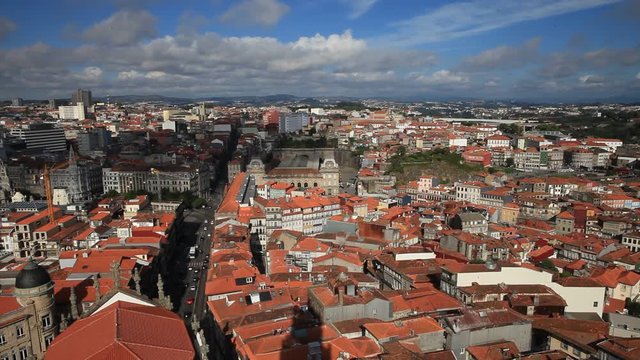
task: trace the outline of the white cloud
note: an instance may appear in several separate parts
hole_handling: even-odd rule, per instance
[[[360,17],[366,13],[376,4],[378,0],[343,0],[344,3],[349,7],[351,11],[349,15],[349,19],[356,19]]]
[[[407,20],[392,24],[396,31],[377,40],[407,46],[444,41],[474,35],[527,21],[536,20],[618,2],[621,0],[534,0],[524,1],[502,0],[475,0],[464,2],[448,3],[435,9]]]
[[[149,12],[142,10],[124,10],[115,13],[110,17],[92,26],[84,31],[82,35],[83,39],[88,41],[106,45],[114,45],[118,46],[125,45],[132,45],[144,39],[156,36],[156,19]]]
[[[386,72],[357,72],[347,73],[339,72],[334,74],[335,78],[339,80],[343,80],[359,82],[367,82],[390,81],[395,81],[399,80],[396,75],[394,71],[390,70]]]
[[[249,25],[272,26],[278,23],[283,16],[290,10],[289,6],[277,0],[243,0],[230,8],[219,18],[223,22],[241,25]]]
[[[0,16],[0,40],[1,40],[16,29],[16,24],[11,20],[5,17]]]
[[[137,79],[142,77],[142,74],[135,70],[132,70],[128,71],[122,71],[117,74],[117,79],[120,80],[130,80]]]
[[[95,81],[100,80],[103,74],[103,72],[101,68],[94,66],[91,66],[84,68],[83,71],[77,74],[78,79],[85,81]]]
[[[538,40],[534,39],[521,45],[505,46],[489,49],[469,58],[456,68],[443,64],[434,69],[437,60],[435,54],[423,50],[376,46],[348,31],[341,33],[304,36],[287,42],[271,37],[248,36],[227,37],[214,33],[199,33],[196,28],[142,41],[119,41],[116,47],[95,41],[65,48],[38,43],[20,48],[0,48],[0,97],[26,96],[40,98],[63,96],[79,87],[90,87],[98,97],[103,94],[157,94],[190,97],[290,93],[303,96],[420,96],[453,97],[457,96],[530,99],[534,97],[562,101],[579,98],[586,94],[595,98],[627,93],[639,85],[634,64],[638,47],[602,49],[588,53],[571,52],[549,55],[537,53]],[[530,72],[499,73],[505,68],[517,66],[528,57],[533,55],[535,65]],[[600,68],[607,63],[612,64],[604,71]]]
[[[444,70],[439,70],[430,75],[419,75],[416,79],[417,81],[427,85],[464,85],[470,83],[470,78],[465,74],[458,72],[453,72],[449,70],[443,69]]]
[[[461,67],[467,70],[479,71],[488,70],[501,69],[526,65],[535,60],[538,54],[538,51],[541,40],[540,38],[535,38],[528,41],[519,47],[505,46],[501,46],[486,50],[475,56],[471,56],[463,61]]]
[[[366,42],[362,40],[354,39],[350,31],[340,34],[333,34],[327,37],[317,34],[312,37],[302,37],[287,46],[289,50],[293,53],[291,58],[281,57],[275,59],[270,63],[269,68],[273,70],[284,71],[301,70],[331,64],[338,65],[343,62],[347,62],[364,53],[367,48]]]
[[[588,52],[583,56],[585,62],[593,66],[607,68],[615,65],[618,66],[634,66],[640,64],[640,46],[636,46],[631,48],[621,49],[604,48]]]
[[[149,71],[145,76],[146,78],[151,79],[159,79],[163,78],[167,76],[167,73],[162,71]]]
[[[0,77],[3,81],[0,96],[13,96],[17,93],[48,94],[58,88],[62,95],[89,82],[95,93],[150,93],[186,96],[292,93],[303,95],[354,95],[409,92],[421,84],[406,83],[408,73],[424,71],[435,63],[435,55],[425,51],[370,48],[365,40],[356,38],[349,30],[343,33],[302,37],[290,42],[283,42],[271,37],[225,37],[212,33],[165,36],[145,42],[119,46],[104,46],[100,44],[85,44],[75,48],[57,48],[42,44],[10,50],[0,49]]]
[[[605,81],[603,77],[595,75],[590,74],[588,75],[584,75],[579,77],[579,82],[584,86],[589,87],[600,86],[604,85]]]

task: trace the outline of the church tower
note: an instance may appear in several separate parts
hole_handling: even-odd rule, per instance
[[[256,184],[261,184],[264,182],[264,178],[266,174],[265,170],[265,166],[260,158],[253,158],[250,162],[247,167],[247,174],[254,176]]]
[[[320,172],[324,182],[323,186],[327,191],[331,195],[335,195],[339,193],[339,166],[334,158],[326,158],[320,165]]]
[[[39,359],[53,339],[59,333],[59,320],[56,313],[53,292],[54,294],[54,284],[47,271],[32,260],[31,259],[18,274],[16,279],[14,292],[18,302],[23,307],[33,307],[35,320],[30,327],[30,331],[33,332],[32,339],[34,352],[39,348],[40,354],[34,353]]]

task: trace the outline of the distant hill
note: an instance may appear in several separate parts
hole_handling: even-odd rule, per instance
[[[572,101],[556,101],[544,98],[524,100],[520,99],[487,99],[451,96],[433,96],[421,95],[402,97],[380,97],[364,98],[341,96],[300,97],[289,94],[279,94],[259,96],[218,96],[193,98],[181,97],[174,97],[159,95],[133,95],[118,95],[109,97],[109,102],[126,103],[147,102],[162,103],[174,105],[192,104],[202,102],[214,102],[221,105],[242,104],[248,104],[258,106],[297,103],[313,107],[321,107],[327,104],[333,104],[343,101],[349,101],[374,100],[404,102],[422,102],[426,101],[441,102],[483,102],[487,104],[507,103],[513,105],[551,105],[564,103],[587,104],[620,103],[627,104],[640,104],[640,98],[628,95],[615,95],[600,100],[588,99],[580,99]],[[97,97],[95,101],[106,101],[107,97]],[[25,102],[42,102],[39,100],[25,100]]]
[[[218,97],[210,97],[198,98],[194,99],[195,102],[210,101],[223,104],[242,103],[254,104],[258,105],[265,104],[270,104],[282,102],[291,102],[296,101],[300,98],[293,95],[285,94],[275,94],[277,95],[255,96],[240,96]]]
[[[192,99],[186,98],[170,97],[159,95],[118,95],[116,96],[109,96],[108,98],[109,102],[114,103],[127,103],[150,102],[160,103],[175,104],[186,104],[194,102]],[[108,97],[101,97],[94,100],[97,101],[101,101],[106,102]]]

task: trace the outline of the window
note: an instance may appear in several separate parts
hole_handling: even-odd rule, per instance
[[[561,342],[561,348],[565,350],[569,349],[568,348],[568,345],[567,344],[563,342],[562,344]]]
[[[10,355],[8,354],[1,354],[0,356],[0,360],[8,360],[10,359]]]
[[[581,355],[581,353],[578,349],[574,348],[572,352],[573,352],[574,355],[579,356]]]
[[[28,356],[28,349],[25,347],[23,347],[19,349],[19,356],[20,360],[26,360]]]
[[[47,329],[51,327],[51,318],[49,314],[46,314],[48,315],[42,316],[42,325],[43,329]]]
[[[17,326],[16,329],[16,334],[18,338],[19,338],[25,335],[24,332],[24,330],[22,326]]]
[[[50,336],[45,337],[45,343],[47,347],[53,342],[54,336],[52,335],[48,335]]]
[[[593,302],[593,307],[598,307],[598,301],[594,301],[596,302]]]
[[[4,335],[5,334],[0,334],[0,345],[1,345],[6,343],[6,339]]]

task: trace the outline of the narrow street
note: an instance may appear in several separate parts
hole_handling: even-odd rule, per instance
[[[198,320],[202,328],[208,333],[209,329],[204,329],[207,325],[202,322],[206,309],[205,287],[207,271],[209,267],[209,258],[212,241],[212,234],[215,211],[222,197],[223,185],[218,185],[214,190],[208,207],[203,209],[187,209],[184,213],[184,221],[177,242],[174,253],[169,264],[169,275],[167,281],[167,293],[171,298],[174,311],[183,318],[187,327],[192,334],[193,343],[197,349],[199,345],[191,326],[194,317]],[[189,252],[193,246],[196,250],[195,254]]]

